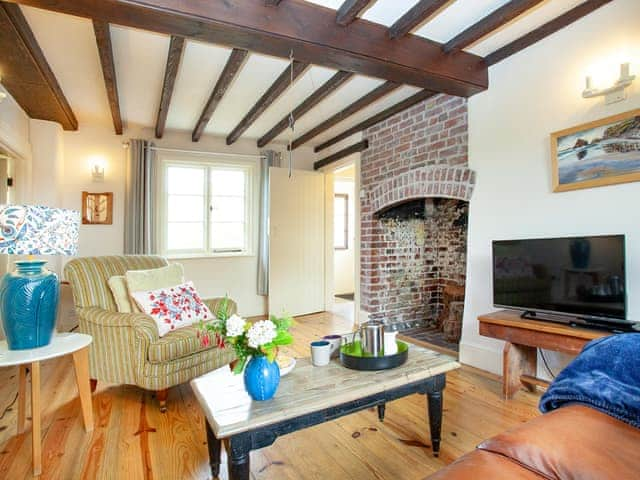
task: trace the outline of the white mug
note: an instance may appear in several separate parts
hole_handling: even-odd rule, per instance
[[[390,331],[384,333],[384,354],[385,356],[389,355],[393,355],[397,353],[398,349],[396,341],[397,331]]]
[[[329,342],[325,340],[321,340],[319,341],[315,341],[310,344],[312,364],[315,366],[324,366],[329,364],[331,355],[331,346]]]

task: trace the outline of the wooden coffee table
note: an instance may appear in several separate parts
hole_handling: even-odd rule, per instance
[[[246,393],[241,375],[233,375],[227,366],[192,380],[191,385],[207,418],[206,427],[211,469],[214,478],[219,475],[221,442],[225,440],[230,480],[250,479],[250,451],[271,445],[277,437],[353,413],[376,406],[381,421],[384,417],[384,407],[386,403],[415,393],[426,394],[427,398],[430,432],[433,452],[436,457],[440,449],[442,414],[442,394],[446,382],[445,373],[460,367],[453,358],[418,346],[410,345],[408,361],[402,366],[394,369],[372,372],[350,370],[343,367],[335,359],[326,367],[313,367],[309,358],[298,359],[295,369],[282,379],[275,397],[271,400],[262,402],[252,401]]]

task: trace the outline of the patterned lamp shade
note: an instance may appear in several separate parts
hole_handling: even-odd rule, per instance
[[[21,255],[73,255],[77,254],[80,220],[80,213],[74,210],[53,208],[44,206],[18,205],[1,205],[0,210],[0,254]]]

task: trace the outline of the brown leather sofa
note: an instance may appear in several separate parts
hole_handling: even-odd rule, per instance
[[[463,456],[447,467],[428,477],[429,480],[485,479],[490,480],[515,479],[532,480],[536,479],[569,480],[627,480],[640,479],[640,430],[594,409],[577,404],[564,407],[536,418],[521,426],[485,441],[474,451]]]

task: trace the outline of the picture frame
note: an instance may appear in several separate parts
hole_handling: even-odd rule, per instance
[[[83,191],[82,194],[82,224],[89,225],[111,225],[113,222],[113,193],[111,192],[94,193]]]
[[[640,181],[640,108],[627,112],[551,133],[551,160],[553,192],[560,192]]]

